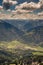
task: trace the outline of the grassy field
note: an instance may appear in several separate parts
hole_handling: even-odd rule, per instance
[[[20,51],[20,50],[24,51],[27,50],[32,50],[33,51],[32,54],[35,55],[43,55],[43,47],[37,46],[33,46],[26,44],[21,43],[18,41],[14,41],[10,42],[0,42],[0,47],[2,47],[4,49],[8,50],[10,52],[19,52],[14,50],[17,49]],[[30,51],[28,51],[28,52],[29,52]],[[34,51],[35,51],[35,52],[34,53]]]
[[[43,56],[43,52],[39,52],[35,51],[37,52],[32,52],[33,55]]]

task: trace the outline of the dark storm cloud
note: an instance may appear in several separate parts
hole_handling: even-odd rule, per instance
[[[9,7],[18,3],[17,1],[7,0],[3,0],[2,5],[3,3],[3,7],[4,9],[8,9],[11,8]]]

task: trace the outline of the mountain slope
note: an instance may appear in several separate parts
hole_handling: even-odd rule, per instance
[[[33,44],[36,45],[41,45],[41,42],[43,47],[43,26],[36,26],[38,27],[30,28],[31,29],[27,28],[29,29],[25,31],[26,33],[24,36],[24,37],[26,40],[28,44],[33,45]]]
[[[21,43],[22,42],[23,44],[26,44],[26,43],[30,45],[40,45],[43,46],[43,24],[42,21],[30,21],[30,22],[27,21],[27,22],[25,21],[25,24],[24,21],[19,21],[19,20],[17,21],[14,20],[14,21],[11,20],[12,21],[12,24],[11,23],[6,22],[6,20],[5,21],[1,20],[1,22],[0,22],[0,43],[1,41],[5,41],[5,42],[12,42],[12,41],[16,41],[16,40],[19,41]],[[10,22],[10,21],[9,22]],[[14,23],[13,23],[14,22]],[[14,24],[14,25],[13,24]]]
[[[13,58],[14,60],[14,58],[19,56],[20,58],[20,55],[25,55],[23,56],[27,55],[31,55],[31,53],[35,51],[36,53],[36,51],[39,52],[43,52],[43,21],[37,21],[39,20],[35,21],[18,21],[20,20],[16,21],[15,20],[11,21],[13,20],[9,21],[7,19],[7,23],[6,20],[0,20],[0,59],[4,59],[6,60],[6,59],[11,61]],[[0,61],[1,62],[3,60]],[[12,24],[11,25],[11,23],[12,23]]]
[[[0,41],[11,41],[16,39],[19,40],[20,39],[20,35],[23,35],[23,32],[19,30],[19,29],[12,25],[3,21],[1,21],[0,24]]]

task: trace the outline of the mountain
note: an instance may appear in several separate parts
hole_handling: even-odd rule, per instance
[[[6,41],[19,40],[20,39],[20,35],[23,35],[24,33],[14,26],[10,24],[5,22],[6,21],[1,21],[0,24],[0,41]]]
[[[3,61],[4,62],[5,61],[9,61],[10,62],[15,58],[22,56],[20,55],[27,56],[25,55],[30,55],[35,51],[36,52],[37,51],[38,52],[43,52],[43,20],[0,20],[0,62]],[[39,53],[39,55],[40,55],[40,54]],[[43,53],[42,53],[42,54],[43,54]]]
[[[30,20],[30,21],[21,20],[21,21],[20,20],[17,21],[17,20],[0,20],[0,43],[1,41],[5,41],[5,42],[11,42],[16,40],[16,41],[19,41],[21,43],[22,42],[23,44],[29,44],[29,45],[41,45],[42,46],[43,45],[43,20],[36,20],[36,21]],[[41,44],[42,44],[42,45]]]
[[[42,36],[43,36],[43,20],[4,20],[10,24],[14,26],[19,29],[19,30],[22,31],[24,34],[20,35],[21,36],[21,40],[23,43],[27,43],[31,45],[31,44],[35,44],[35,45],[40,44],[40,41],[39,40],[41,40],[41,43],[43,42],[43,37]],[[36,35],[38,35],[38,39],[37,40],[35,39]],[[39,32],[40,32],[40,35]],[[31,33],[31,36],[30,33]],[[38,39],[40,39],[38,40]],[[40,37],[39,37],[40,36]],[[37,41],[37,42],[36,42]]]
[[[26,38],[27,43],[31,44],[31,45],[35,44],[36,45],[41,45],[41,42],[43,46],[43,26],[36,26],[38,27],[31,28],[27,30],[26,29],[26,34],[24,36],[25,40]]]

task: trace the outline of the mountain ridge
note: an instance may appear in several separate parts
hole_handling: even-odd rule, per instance
[[[35,24],[34,24],[35,22],[33,21],[33,23],[30,22],[30,23],[28,21],[27,22],[25,21],[25,22],[22,22],[22,21],[14,21],[14,25],[10,23],[10,21],[9,22],[8,21],[6,22],[6,20],[5,21],[1,20],[1,22],[0,22],[0,42],[2,38],[4,42],[4,40],[8,42],[10,40],[10,41],[13,41],[16,40],[26,44],[27,43],[27,44],[30,44],[30,45],[33,44],[34,45],[34,44],[37,45],[37,44],[40,44],[40,42],[43,42],[43,21],[38,21],[38,20],[36,21],[37,23],[36,23],[36,27]],[[21,24],[20,22],[22,22]],[[13,20],[12,23],[13,23]],[[17,23],[17,26],[16,23]],[[39,24],[39,23],[41,23]],[[19,26],[21,26],[19,27]],[[20,28],[20,27],[22,27]],[[43,43],[42,44],[43,45]],[[42,23],[42,24],[41,24]],[[40,33],[40,34],[39,34]]]

